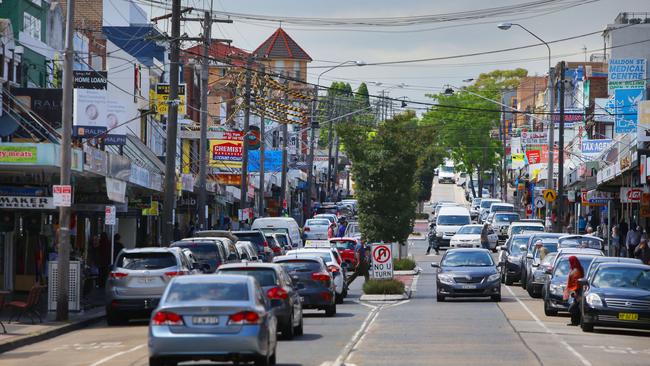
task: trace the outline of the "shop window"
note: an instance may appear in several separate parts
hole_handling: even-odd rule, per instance
[[[28,34],[32,37],[40,41],[41,39],[41,20],[26,12],[23,15],[23,31]]]

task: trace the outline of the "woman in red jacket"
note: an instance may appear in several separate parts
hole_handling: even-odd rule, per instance
[[[578,280],[584,277],[584,270],[580,262],[576,256],[570,256],[569,258],[570,270],[567,281],[567,285],[563,295],[564,300],[573,300],[568,309],[571,315],[571,322],[567,325],[575,326],[579,325],[581,316],[580,311],[580,304],[582,292],[582,288],[578,282]]]

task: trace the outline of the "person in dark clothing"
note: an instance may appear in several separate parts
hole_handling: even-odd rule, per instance
[[[193,221],[190,221],[189,224],[186,234],[185,238],[190,238],[194,236],[195,228]]]
[[[480,236],[480,240],[482,248],[487,249],[489,249],[489,239],[488,235],[489,229],[487,222],[486,224],[485,222],[482,228]]]
[[[625,220],[622,219],[620,223],[619,224],[619,231],[621,243],[623,245],[625,245],[626,239],[628,232],[629,228],[628,225]]]
[[[114,245],[113,262],[114,262],[120,252],[120,251],[124,249],[124,246],[122,242],[121,241],[121,237],[119,233],[114,235]]]
[[[347,227],[347,223],[345,219],[342,218],[338,221],[340,222],[339,225],[336,237],[343,237],[345,236],[345,232]]]
[[[429,244],[426,252],[427,256],[430,252],[432,248],[435,250],[436,255],[439,255],[439,250],[438,243],[435,230],[435,226],[431,225],[429,229],[428,236],[428,242]]]
[[[174,222],[173,236],[173,240],[175,241],[179,241],[182,239],[181,235],[181,231],[179,227],[179,223],[177,221],[175,224]]]
[[[639,244],[641,239],[641,228],[632,223],[631,225],[631,229],[628,233],[626,240],[626,247],[629,258],[634,258],[634,251]]]
[[[369,269],[370,263],[368,256],[368,251],[366,247],[361,240],[355,246],[355,257],[357,260],[357,265],[354,272],[347,280],[348,287],[358,276],[363,275],[365,280],[365,281],[369,281]]]
[[[639,245],[635,248],[634,253],[634,257],[640,260],[645,264],[650,264],[650,248],[648,247],[648,243],[647,239],[641,239]]]

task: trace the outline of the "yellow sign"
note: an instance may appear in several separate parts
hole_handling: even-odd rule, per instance
[[[224,169],[224,170],[229,168],[240,169],[242,168],[243,132],[235,131],[229,131],[227,132],[223,132],[222,138],[218,139],[209,140],[210,155],[209,156],[209,166]]]
[[[170,87],[168,83],[158,83],[156,86],[156,110],[158,114],[165,115],[168,113]],[[181,116],[186,114],[186,89],[185,84],[179,84],[178,91],[178,97],[179,101],[178,110],[178,114]]]
[[[545,189],[543,192],[543,196],[545,200],[549,203],[550,203],[554,202],[557,197],[557,193],[555,190],[551,189]]]
[[[157,201],[152,201],[150,207],[142,209],[142,215],[145,216],[158,216],[159,214],[159,202]]]

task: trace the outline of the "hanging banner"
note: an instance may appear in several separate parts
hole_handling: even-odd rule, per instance
[[[646,101],[640,101],[638,105],[637,128],[637,142],[646,142],[650,141],[650,101],[644,100]]]
[[[121,203],[125,203],[126,201],[125,195],[126,191],[126,182],[121,180],[115,179],[106,176],[106,187],[107,195],[109,200]]]
[[[76,70],[72,72],[74,80],[73,85],[74,90],[73,95],[74,100],[73,121],[75,135],[85,137],[91,137],[106,132],[106,118],[108,101],[107,94],[107,72],[103,71],[88,71]]]
[[[633,59],[610,59],[608,62],[608,93],[609,95],[613,94],[615,90],[622,89],[645,89],[646,83],[646,59]]]
[[[609,148],[613,143],[611,139],[598,139],[590,140],[584,139],[586,140],[582,140],[582,154],[585,155],[594,155],[592,156],[599,155],[603,151]]]
[[[637,128],[638,107],[638,103],[644,99],[645,89],[617,89],[615,92],[616,116],[615,125],[615,133],[619,134],[636,132]]]
[[[266,173],[273,172],[280,172],[282,169],[282,150],[266,150],[264,156],[264,168]],[[248,172],[260,172],[260,153],[258,149],[253,151],[249,151],[248,159]]]
[[[210,140],[210,166],[220,168],[224,170],[231,168],[241,169],[242,167],[243,132],[235,131],[228,132],[223,132],[220,139]]]
[[[530,145],[543,145],[548,143],[548,133],[545,131],[521,131],[521,144],[525,146]]]

